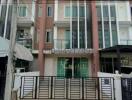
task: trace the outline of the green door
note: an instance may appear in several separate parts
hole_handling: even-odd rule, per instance
[[[58,58],[57,67],[57,76],[65,76],[65,58]]]
[[[88,77],[88,59],[86,58],[81,58],[80,61],[80,76],[83,77]]]
[[[64,41],[65,45],[65,49],[69,49],[70,47],[70,30],[66,30],[65,33],[65,40]]]
[[[86,58],[74,58],[74,76],[75,78],[82,77],[88,77],[88,59]]]
[[[77,78],[81,77],[80,72],[80,58],[74,58],[74,77]]]

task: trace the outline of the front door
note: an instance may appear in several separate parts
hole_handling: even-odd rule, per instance
[[[88,59],[86,58],[67,58],[61,57],[63,58],[58,58],[57,71],[57,76],[64,76],[68,78],[74,77],[75,78],[84,77],[88,77]]]

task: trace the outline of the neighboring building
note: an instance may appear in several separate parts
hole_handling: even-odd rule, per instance
[[[104,50],[100,50],[100,69],[102,72],[115,73],[116,70],[119,70],[120,73],[125,73],[130,74],[128,73],[132,72],[132,62],[131,57],[132,53],[132,43],[131,18],[130,4],[129,1],[118,1],[114,2],[111,1],[110,3],[106,2],[102,1],[104,2],[97,3],[98,25],[99,41],[99,45],[100,49],[104,48],[102,49]]]
[[[34,48],[33,45],[34,38],[35,22],[35,1],[33,0],[19,0],[18,4],[17,15],[17,30],[16,39],[17,43],[21,44],[22,45],[31,50]],[[31,63],[27,61],[18,59],[16,62],[16,67],[24,67],[26,71],[30,70]]]
[[[30,33],[29,32],[33,34],[33,29],[30,29],[30,27],[32,27],[32,20],[35,20],[32,18],[30,22],[30,17],[24,19],[19,17],[17,18],[17,6],[19,7],[19,9],[18,11],[20,12],[19,15],[25,15],[25,9],[24,7],[20,7],[17,4],[18,3],[17,1],[19,0],[0,0],[0,67],[1,65],[0,72],[0,100],[3,100],[4,96],[5,83],[6,79],[6,75],[7,69],[9,70],[7,67],[7,66],[9,51],[14,53],[12,55],[14,56],[11,62],[12,62],[14,66],[16,64],[16,66],[14,67],[25,67],[28,65],[21,65],[22,61],[28,63],[33,60],[33,58],[31,52],[27,49],[21,45],[17,44],[18,43],[14,44],[13,40],[14,41],[17,34],[17,38],[16,39],[19,44],[26,42],[24,40],[23,42],[21,41],[23,38],[25,36],[26,37],[32,42],[32,38],[28,36],[31,36],[27,34]],[[23,32],[24,30],[26,34],[26,36],[25,34],[23,37],[23,33],[20,34],[22,35],[18,35],[19,31]],[[13,46],[14,51],[10,51],[12,48]],[[24,25],[23,21],[27,23]],[[26,45],[26,47],[31,47],[28,45]],[[31,6],[27,5],[25,6],[29,7]],[[32,12],[34,13],[34,9]],[[12,45],[12,47],[9,46]],[[9,74],[8,74],[9,76],[11,75]],[[35,2],[34,5],[35,7]],[[25,30],[23,29],[26,28]],[[31,12],[30,10],[29,12]],[[30,13],[29,15],[31,15]],[[16,31],[17,29],[17,33]],[[26,40],[26,38],[24,39]],[[30,45],[32,46],[32,44]],[[16,63],[14,62],[16,61]],[[19,62],[19,66],[18,64]],[[20,0],[19,1],[21,2]],[[7,79],[8,81],[8,78]]]

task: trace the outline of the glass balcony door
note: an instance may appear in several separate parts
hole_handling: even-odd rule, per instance
[[[64,41],[65,45],[65,49],[70,49],[70,30],[66,30],[65,33],[65,40]]]

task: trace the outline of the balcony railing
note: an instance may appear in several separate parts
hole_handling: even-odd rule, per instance
[[[114,100],[114,79],[110,77],[104,77],[106,78],[100,77],[102,78],[94,77],[88,77],[72,78],[68,78],[61,76],[62,77],[50,76],[22,76],[21,78],[20,95],[20,99],[54,99],[59,100],[57,99],[66,100],[103,100]]]
[[[55,39],[54,42],[54,48],[57,49],[70,49],[70,40],[62,39]]]
[[[121,39],[120,42],[121,45],[132,45],[132,40],[126,39]]]
[[[91,48],[85,48],[85,41],[83,40],[81,41],[80,39],[80,43],[79,46],[80,46],[78,49],[78,42],[76,41],[72,41],[68,39],[67,40],[65,39],[55,39],[51,45],[50,43],[50,47],[53,47],[48,49],[46,48],[48,48],[48,44],[45,45],[45,48],[44,53],[46,53],[47,55],[47,53],[62,54],[92,54],[93,53],[93,49]]]
[[[26,47],[27,48],[32,49],[32,39],[20,38],[18,40],[17,38],[17,43],[18,43]]]
[[[76,40],[72,41],[74,40],[71,41],[70,39],[55,39],[54,42],[54,48],[57,49],[78,49],[78,42]],[[79,49],[85,49],[85,41],[84,40],[80,40],[79,47]],[[72,43],[71,44],[71,42],[72,42]]]

